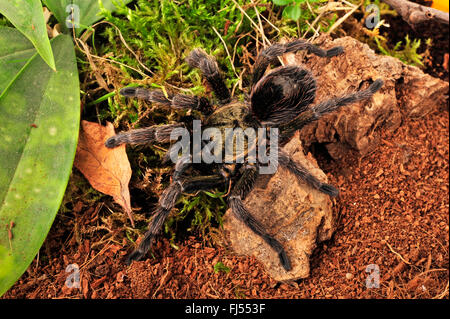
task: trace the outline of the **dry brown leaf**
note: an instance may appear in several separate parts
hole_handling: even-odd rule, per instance
[[[113,149],[106,148],[104,144],[107,139],[115,134],[113,125],[108,121],[106,127],[97,123],[82,121],[79,139],[74,164],[82,173],[87,179],[93,188],[105,194],[112,196],[116,202],[124,208],[130,219],[132,225],[134,228],[134,221],[132,215],[130,200],[130,195],[128,187],[132,172],[125,149],[125,144]]]

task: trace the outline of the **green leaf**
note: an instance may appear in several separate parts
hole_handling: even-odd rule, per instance
[[[56,63],[57,73],[51,70],[39,55],[35,55],[0,99],[0,259],[0,296],[23,274],[39,250],[51,226],[62,200],[72,168],[78,136],[80,112],[79,82],[74,48],[71,38],[65,35],[60,35],[51,41]],[[14,226],[11,230],[12,238],[7,230],[13,221]]]
[[[226,194],[225,192],[221,192],[213,193],[207,191],[203,191],[206,195],[212,198],[218,198],[222,197]]]
[[[13,0],[3,1],[0,1],[0,13],[4,15],[11,23],[31,41],[38,52],[48,65],[55,71],[55,62],[47,32],[43,10],[40,0]]]
[[[226,266],[221,262],[217,262],[214,266],[214,272],[217,273],[221,271],[227,273],[231,272],[230,271],[230,268]]]
[[[274,4],[281,6],[287,5],[293,2],[293,0],[272,0]]]
[[[74,24],[76,27],[76,34],[80,35],[82,31],[96,22],[103,18],[99,15],[101,11],[100,2],[105,9],[109,11],[115,11],[117,7],[114,3],[118,4],[122,3],[127,4],[133,0],[58,0],[43,0],[44,3],[51,12],[55,15],[61,26],[61,30],[67,34],[71,24],[68,22],[72,20],[72,10],[73,12]]]
[[[287,6],[283,11],[283,16],[287,17],[295,21],[296,21],[300,18],[301,14],[301,8],[297,5],[293,6]]]
[[[16,29],[7,27],[0,27],[0,70],[2,70],[0,73],[0,97],[6,88],[10,86],[22,69],[37,52],[31,42]]]

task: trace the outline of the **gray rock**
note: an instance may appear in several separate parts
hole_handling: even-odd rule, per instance
[[[281,265],[277,254],[260,237],[256,235],[244,224],[239,220],[228,210],[224,218],[224,226],[226,237],[230,242],[232,248],[237,254],[253,256],[262,262],[270,276],[276,280],[281,281],[291,280],[308,277],[310,271],[309,258],[318,242],[329,239],[334,231],[335,220],[333,216],[331,200],[328,196],[303,183],[298,182],[295,176],[280,166],[274,175],[261,175],[257,181],[256,186],[244,201],[247,208],[257,220],[261,222],[271,235],[280,241],[290,258],[293,268],[290,272],[286,272]],[[297,135],[289,143],[285,145],[284,150],[291,155],[293,159],[299,162],[309,169],[314,175],[322,181],[327,181],[326,175],[318,167],[316,162],[311,156],[305,157],[301,143]]]

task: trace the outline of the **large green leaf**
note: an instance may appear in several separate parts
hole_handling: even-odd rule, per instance
[[[0,295],[4,293],[25,271],[39,250],[51,226],[62,200],[71,170],[74,158],[78,136],[80,112],[79,83],[74,47],[71,38],[65,35],[61,35],[52,40],[52,46],[55,57],[57,71],[52,71],[39,55],[35,55],[22,71],[0,99]],[[14,222],[11,239],[6,228]]]
[[[4,90],[11,84],[22,69],[31,59],[36,53],[36,51],[31,42],[16,29],[7,27],[0,27],[0,97]]]
[[[64,32],[67,32],[67,21],[71,21],[72,7],[74,14],[74,18],[79,17],[79,21],[75,21],[80,25],[76,29],[76,34],[79,35],[86,27],[91,25],[103,17],[99,14],[101,10],[100,7],[100,1],[104,8],[110,11],[116,11],[116,4],[124,3],[127,4],[133,0],[59,0],[43,0],[45,4],[58,20]]]
[[[55,70],[55,63],[49,39],[48,38],[44,15],[42,5],[40,0],[0,0],[0,13],[4,15],[11,23],[31,41],[41,56],[50,67]]]

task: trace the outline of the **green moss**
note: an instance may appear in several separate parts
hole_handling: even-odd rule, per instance
[[[154,72],[153,81],[161,84],[168,82],[182,84],[184,88],[190,88],[193,93],[202,93],[203,89],[198,71],[190,70],[184,60],[185,56],[195,47],[201,47],[218,58],[219,63],[224,71],[227,84],[231,87],[236,83],[237,79],[232,70],[231,62],[227,57],[223,44],[213,29],[218,30],[227,45],[229,51],[233,53],[233,47],[240,35],[250,32],[252,28],[251,24],[247,19],[243,19],[241,11],[237,8],[233,1],[227,0],[197,1],[191,0],[174,2],[169,0],[161,1],[138,1],[134,4],[129,6],[123,6],[115,13],[104,12],[107,21],[111,22],[120,30],[124,39],[140,57],[145,66]],[[109,26],[104,29],[102,35],[107,39],[108,45],[100,48],[99,53],[114,52],[117,60],[127,65],[142,69],[137,61],[120,40],[116,28]],[[141,78],[141,74],[125,69],[125,80],[131,81],[137,78]],[[249,10],[248,14],[254,19],[256,13]],[[235,66],[239,69],[239,59],[235,59]],[[237,49],[237,55],[242,54],[241,50]],[[242,5],[244,1],[237,1]],[[250,36],[243,40],[250,40]]]
[[[388,16],[397,16],[396,11],[392,9],[389,5],[378,0],[373,1],[365,0],[361,8],[363,16],[360,22],[363,33],[361,37],[354,35],[360,40],[366,43],[373,49],[382,54],[394,57],[400,59],[403,63],[420,67],[424,67],[422,62],[423,56],[417,52],[421,48],[421,43],[420,39],[410,39],[408,35],[406,35],[404,41],[398,41],[393,47],[390,43],[387,33],[380,34],[382,29],[392,32],[394,30],[389,30],[390,26],[382,19]],[[365,20],[376,14],[377,16],[375,20],[377,24],[373,29],[366,29]],[[370,11],[368,5],[375,5],[376,11],[372,8]],[[355,3],[356,0],[351,1]]]
[[[172,243],[176,238],[177,233],[180,229],[179,228],[185,229],[189,232],[195,232],[200,234],[204,240],[209,240],[209,232],[211,227],[222,227],[222,217],[226,210],[227,206],[223,198],[226,192],[216,191],[218,192],[202,192],[194,196],[183,196],[180,200],[177,206],[178,210],[176,210],[171,214],[166,222],[164,232],[170,236]]]
[[[408,35],[405,36],[405,42],[401,41],[397,42],[395,46],[390,50],[387,45],[381,40],[375,37],[375,40],[379,49],[383,54],[395,57],[399,59],[406,64],[415,65],[413,66],[423,67],[422,59],[423,57],[417,51],[421,44],[421,39],[416,39],[410,40]]]

